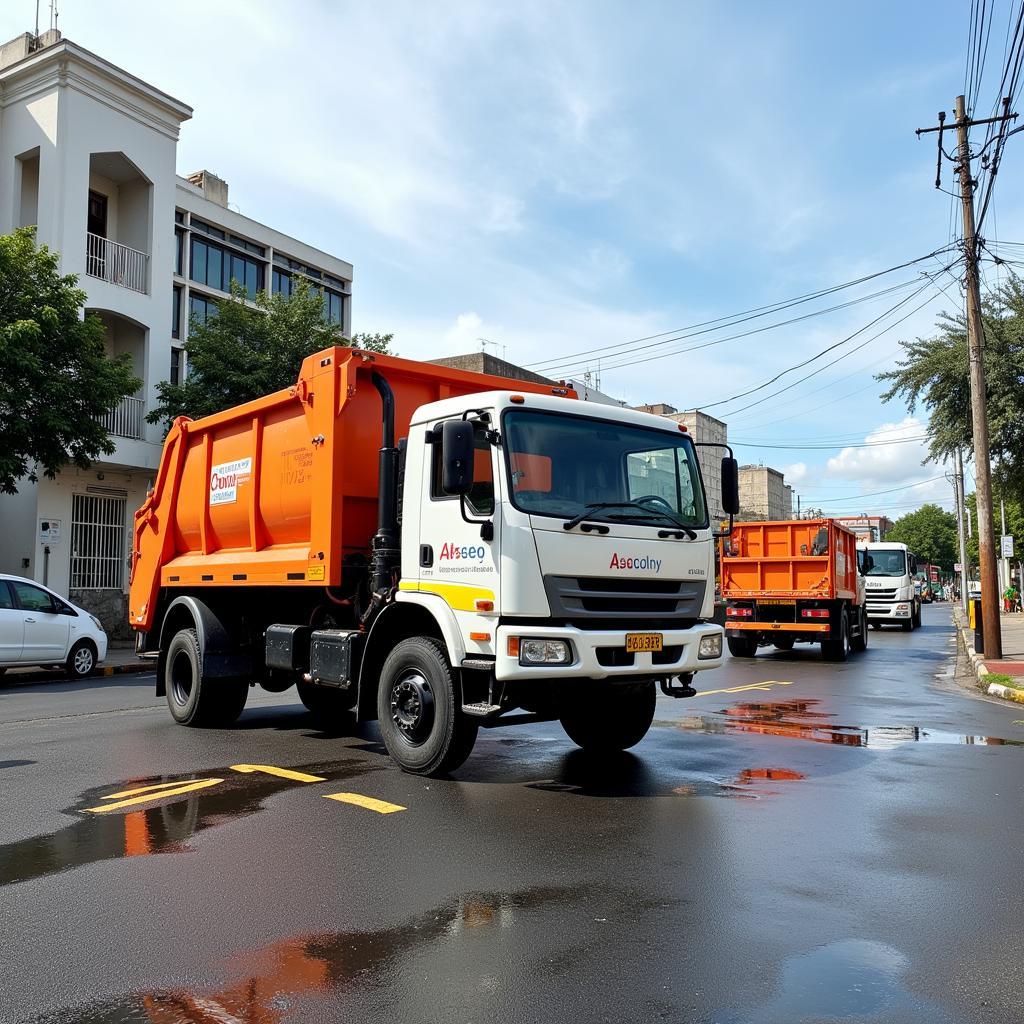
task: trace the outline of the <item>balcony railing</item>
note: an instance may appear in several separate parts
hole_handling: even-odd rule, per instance
[[[117,437],[133,439],[141,439],[143,435],[144,409],[144,403],[142,399],[133,397],[126,397],[113,409],[97,418],[110,434]]]
[[[135,249],[94,234],[87,233],[87,254],[86,273],[91,276],[128,289],[147,294],[147,273],[148,255]]]

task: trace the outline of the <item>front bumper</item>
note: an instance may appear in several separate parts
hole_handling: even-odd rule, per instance
[[[624,651],[626,633],[646,632],[639,629],[607,631],[586,631],[570,626],[551,626],[539,623],[535,629],[527,625],[503,625],[498,627],[496,635],[496,677],[498,681],[567,678],[593,678],[597,679],[643,677],[651,678],[666,677],[720,667],[724,657],[698,659],[698,650],[701,638],[723,634],[722,627],[714,623],[701,623],[688,629],[649,631],[662,633],[664,647],[672,659],[656,663],[652,652],[633,653],[631,664],[613,665],[601,664],[598,651]],[[506,654],[508,636],[565,640],[571,643],[575,656],[573,662],[565,665],[549,664],[522,666],[517,659]],[[670,648],[679,648],[678,652],[671,653]]]
[[[892,604],[878,605],[867,604],[866,610],[868,621],[893,622],[903,621],[912,617],[912,604],[908,602],[897,602]]]

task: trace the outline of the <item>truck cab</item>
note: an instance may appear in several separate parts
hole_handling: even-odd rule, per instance
[[[905,544],[894,542],[875,542],[858,545],[858,550],[871,558],[865,581],[868,619],[873,628],[879,629],[885,623],[899,624],[904,631],[910,631],[921,626],[921,594],[915,578],[918,570],[918,560]]]

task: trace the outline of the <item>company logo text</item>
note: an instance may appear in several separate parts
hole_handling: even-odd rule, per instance
[[[663,560],[649,556],[631,556],[612,553],[609,569],[659,572]]]

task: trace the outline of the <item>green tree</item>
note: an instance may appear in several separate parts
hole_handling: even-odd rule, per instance
[[[231,297],[220,302],[215,315],[210,315],[204,323],[193,318],[185,348],[188,359],[188,378],[177,384],[162,381],[157,387],[159,403],[148,415],[149,421],[171,423],[176,416],[202,417],[291,386],[297,378],[302,362],[309,355],[336,344],[351,344],[379,352],[388,352],[393,335],[358,335],[349,343],[343,338],[340,326],[324,320],[321,296],[300,279],[291,295],[258,293],[253,306],[246,302],[244,290],[234,287]]]
[[[103,323],[94,315],[81,316],[87,294],[78,287],[75,275],[60,275],[58,256],[46,247],[36,247],[33,229],[24,228],[0,237],[0,492],[16,493],[19,480],[37,481],[40,474],[52,479],[68,463],[85,468],[100,454],[111,454],[116,448],[98,418],[140,387],[142,382],[134,375],[129,356],[107,357]]]
[[[1020,560],[1024,545],[1024,505],[1019,498],[1001,494],[998,486],[993,493],[993,535],[996,546],[996,558],[1000,553],[1000,538],[1002,534],[1002,521],[1000,513],[1000,501],[1005,503],[1006,533],[1014,538],[1015,550],[1014,562]],[[967,546],[969,562],[973,567],[979,564],[976,493],[972,493],[966,496],[966,505],[970,513],[971,532],[967,538]]]
[[[953,513],[945,511],[935,504],[927,503],[917,510],[899,518],[885,537],[886,541],[905,543],[921,562],[937,565],[949,571],[957,560],[957,545],[956,518]]]
[[[912,414],[920,403],[928,410],[929,462],[944,463],[958,449],[972,451],[971,408],[966,322],[964,315],[941,315],[937,324],[938,332],[934,337],[900,342],[904,352],[895,369],[878,375],[877,379],[891,384],[882,396],[883,402],[901,396]],[[984,356],[991,454],[996,479],[1018,491],[1024,489],[1024,283],[1016,276],[986,296],[983,302]]]

